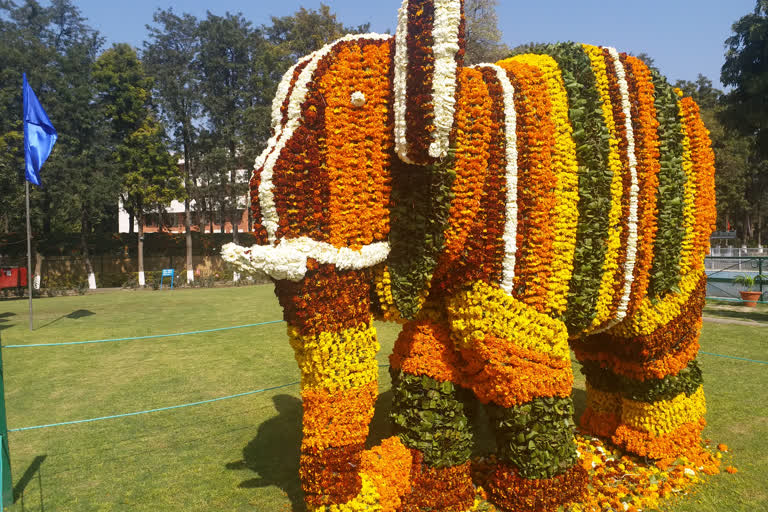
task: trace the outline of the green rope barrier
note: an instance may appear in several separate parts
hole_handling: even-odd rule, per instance
[[[41,425],[8,429],[8,432],[18,432],[69,425],[86,423],[90,422],[127,417],[188,407],[200,405],[260,393],[279,389],[292,386],[299,384],[299,381],[289,383],[280,385],[216,398],[195,402],[164,407],[128,413],[78,420]],[[389,367],[389,364],[378,364],[379,368]]]
[[[281,320],[274,320],[265,322],[218,328],[204,330],[165,334],[152,335],[133,337],[107,339],[83,341],[54,343],[14,345],[3,345],[2,348],[18,348],[41,347],[75,345],[101,343],[109,342],[138,340],[180,336],[230,330],[271,324],[284,322]]]

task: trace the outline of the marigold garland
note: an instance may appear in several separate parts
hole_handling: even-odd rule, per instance
[[[696,421],[704,416],[706,409],[703,387],[699,387],[697,391],[688,397],[684,392],[669,400],[661,400],[651,403],[634,401],[625,398],[622,402],[621,422],[634,429],[656,435],[661,435],[674,431],[683,424]]]
[[[337,51],[333,62],[319,80],[318,88],[325,102],[325,144],[335,150],[328,151],[324,162],[329,182],[329,201],[314,210],[314,217],[321,217],[327,208],[330,233],[329,242],[335,246],[357,249],[377,241],[385,240],[389,232],[389,209],[390,184],[387,171],[392,143],[388,104],[390,93],[387,81],[374,79],[389,74],[390,43],[386,41],[379,45],[348,43]],[[362,93],[364,97],[363,105],[357,106],[349,99],[353,93]]]
[[[622,54],[621,58],[626,68],[632,103],[632,118],[635,135],[639,189],[638,204],[638,232],[639,236],[635,268],[632,283],[632,290],[627,315],[632,316],[638,302],[644,298],[648,290],[653,254],[654,241],[657,230],[656,210],[659,164],[659,144],[658,131],[659,123],[656,117],[654,98],[654,87],[650,71],[643,61],[635,57]]]
[[[621,248],[622,226],[622,208],[624,173],[620,149],[621,129],[621,123],[617,123],[614,114],[614,108],[612,104],[608,71],[602,51],[599,47],[588,45],[582,45],[591,62],[595,76],[597,89],[601,99],[603,116],[610,135],[609,146],[608,169],[612,175],[611,184],[611,205],[608,222],[608,235],[596,309],[596,314],[591,327],[596,328],[611,318],[611,305],[613,301],[615,289],[614,281],[620,268],[619,259],[619,253]]]
[[[704,126],[699,114],[699,108],[691,98],[682,98],[680,102],[684,128],[689,141],[691,154],[694,166],[693,170],[696,182],[695,213],[695,234],[694,245],[689,265],[694,271],[703,268],[705,255],[709,253],[710,234],[715,228],[716,214],[714,188],[715,161],[708,130]]]
[[[483,403],[494,403],[507,408],[529,402],[536,397],[570,397],[573,381],[572,371],[568,360],[554,358],[539,352],[518,347],[512,341],[489,336],[481,340],[476,340],[471,348],[461,351],[465,364],[463,385],[473,391],[477,399]]]
[[[459,261],[469,236],[480,210],[483,189],[488,171],[489,145],[492,135],[492,125],[487,114],[491,109],[492,104],[481,71],[471,68],[464,68],[459,74],[459,99],[456,106],[456,135],[453,172],[455,176],[452,185],[452,199],[448,216],[448,226],[444,233],[445,240],[435,277],[437,281]]]
[[[359,387],[377,381],[378,367],[375,357],[380,347],[376,337],[376,329],[368,324],[357,328],[346,329],[337,333],[325,332],[312,336],[300,336],[297,329],[289,326],[289,337],[301,374],[301,389],[314,388],[321,388],[331,392]]]
[[[378,393],[378,383],[374,381],[360,387],[341,391],[331,392],[321,389],[305,389],[301,392],[304,408],[302,449],[314,449],[319,450],[346,445],[360,444],[364,443],[368,434],[368,426],[373,415],[373,409]]]
[[[450,336],[450,332],[445,326],[426,319],[421,319],[406,324],[397,339],[392,353],[389,357],[390,364],[393,369],[402,370],[413,375],[425,375],[438,381],[461,382],[459,355],[454,349]]]
[[[568,335],[563,323],[538,312],[505,292],[498,287],[479,281],[451,299],[447,306],[452,336],[458,348],[471,347],[476,340],[481,340],[488,336],[512,341],[520,348],[538,351],[558,359],[569,359]]]
[[[549,55],[524,54],[515,56],[511,60],[535,66],[540,70],[545,81],[551,104],[551,117],[555,126],[555,141],[552,153],[552,169],[556,179],[554,195],[557,202],[552,213],[555,220],[552,265],[552,274],[549,280],[549,291],[544,310],[555,315],[562,315],[566,309],[568,289],[573,270],[573,259],[578,218],[578,165],[576,157],[576,147],[572,136],[573,129],[568,117],[568,98],[561,70],[557,62]]]
[[[689,456],[699,455],[702,451],[702,439],[701,434],[706,423],[703,417],[699,419],[683,424],[667,434],[656,435],[633,428],[624,424],[618,427],[612,439],[615,444],[637,455],[654,459],[676,458],[682,455]]]
[[[682,135],[682,166],[685,176],[683,202],[683,223],[684,235],[681,243],[680,254],[680,275],[687,275],[692,269],[692,261],[694,257],[695,243],[696,209],[695,198],[697,193],[696,186],[696,177],[694,173],[694,167],[693,156],[691,152],[691,142],[684,123],[684,108],[682,104],[682,91],[675,88],[675,94],[679,97],[678,102],[679,117],[681,118],[680,128]]]
[[[554,233],[554,221],[552,215],[556,202],[555,194],[557,179],[552,167],[552,149],[555,145],[555,124],[552,118],[552,106],[545,77],[538,67],[506,58],[497,64],[506,71],[515,91],[515,106],[517,121],[518,167],[517,209],[518,213],[517,232],[517,251],[515,263],[513,295],[526,304],[541,312],[545,310],[549,295],[548,290],[552,268]]]

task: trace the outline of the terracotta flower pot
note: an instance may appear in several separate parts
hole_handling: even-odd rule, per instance
[[[762,294],[761,292],[757,291],[740,291],[740,295],[744,306],[751,307],[755,307]]]

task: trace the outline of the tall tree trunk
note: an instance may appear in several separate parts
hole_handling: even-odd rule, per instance
[[[185,130],[184,139],[184,182],[186,194],[185,203],[185,230],[186,252],[186,263],[187,283],[194,281],[192,246],[191,219],[191,208],[189,195],[191,191],[190,168],[190,146],[189,135]]]
[[[138,283],[140,287],[145,287],[144,262],[144,257],[143,253],[144,243],[144,223],[145,221],[143,212],[138,212],[137,218],[138,222],[138,242],[137,246],[138,268]]]
[[[129,212],[129,234],[134,234],[134,226],[135,218],[133,213],[131,212]]]
[[[83,209],[81,212],[81,247],[84,264],[88,280],[89,289],[93,290],[97,288],[95,275],[90,258],[87,242],[86,234],[90,232],[87,212]]]

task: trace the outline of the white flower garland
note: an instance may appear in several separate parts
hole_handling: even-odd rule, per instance
[[[516,113],[514,105],[514,88],[505,70],[496,64],[480,64],[472,67],[477,68],[487,67],[494,70],[503,90],[503,95],[505,122],[505,133],[506,181],[505,222],[503,238],[505,250],[505,254],[502,267],[503,271],[500,286],[506,293],[511,294],[513,289],[516,258],[517,217],[518,213],[517,198],[518,176],[518,169],[517,162],[518,158],[516,128]]]
[[[628,86],[624,67],[615,48],[609,47],[607,49],[613,61],[621,96],[621,104],[625,120],[625,128],[628,145],[627,150],[631,181],[629,203],[630,208],[628,222],[627,252],[624,269],[624,285],[621,300],[617,312],[617,316],[602,328],[594,332],[602,332],[621,322],[626,316],[630,297],[637,252],[638,236],[638,197],[639,187],[637,175],[637,165]]]
[[[284,74],[277,88],[275,96],[272,103],[271,114],[271,126],[274,130],[279,125],[282,118],[281,108],[288,95],[293,76],[297,67],[308,60],[312,56],[310,55],[301,58]]]
[[[433,140],[429,148],[429,156],[441,159],[447,155],[450,145],[450,134],[454,121],[457,66],[455,56],[460,49],[459,42],[459,34],[462,7],[461,0],[434,0],[433,50],[434,60],[434,70],[432,88],[432,94],[435,129],[432,133]]]
[[[266,230],[269,242],[274,245],[277,241],[276,234],[279,224],[279,216],[277,211],[274,197],[273,170],[282,150],[302,121],[301,108],[309,92],[309,85],[320,62],[337,44],[348,41],[359,40],[374,40],[383,41],[391,38],[391,36],[378,34],[369,34],[361,35],[349,34],[316,51],[304,59],[309,61],[299,74],[290,97],[287,112],[287,120],[282,129],[278,127],[263,153],[257,159],[255,165],[257,169],[263,165],[260,184],[258,189],[262,218],[262,224]]]
[[[230,243],[223,246],[221,253],[223,259],[243,273],[264,273],[277,280],[287,279],[293,281],[299,281],[307,274],[307,258],[312,258],[323,264],[334,264],[340,270],[357,270],[373,266],[384,261],[389,254],[390,247],[388,242],[378,242],[363,246],[359,251],[348,248],[338,248],[330,244],[313,240],[307,237],[292,239],[284,239],[274,246],[265,246],[255,245],[249,248]]]
[[[409,0],[403,0],[398,12],[398,23],[395,38],[394,73],[394,130],[395,148],[398,155],[403,162],[410,164],[414,163],[408,158],[408,145],[406,137],[406,97],[408,62],[407,39],[408,12],[407,8]]]

